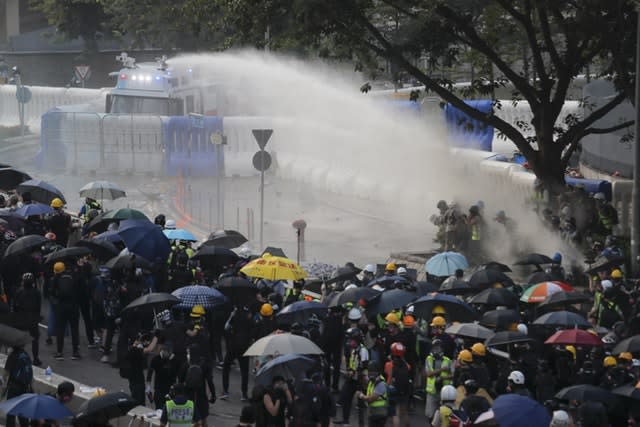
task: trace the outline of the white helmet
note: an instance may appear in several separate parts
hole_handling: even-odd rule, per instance
[[[603,280],[601,281],[601,285],[603,289],[604,290],[605,290],[609,289],[613,287],[613,285],[612,281],[608,280]]]
[[[523,334],[528,335],[528,328],[525,324],[521,323],[517,325],[517,331]]]
[[[242,258],[243,258],[247,259],[251,257],[252,253],[251,249],[250,248],[245,246],[246,247],[242,247],[238,252],[238,255]]]
[[[348,319],[352,321],[359,321],[362,317],[362,312],[357,308],[351,308],[348,314]]]
[[[347,285],[344,289],[345,291],[350,289],[357,288],[357,285],[353,284],[355,283],[351,283]]]
[[[175,220],[167,220],[165,224],[165,229],[176,229],[176,224]]]
[[[553,417],[551,422],[550,427],[568,427],[570,423],[570,421],[569,416],[567,412],[563,410],[557,410],[553,412]]]
[[[397,275],[407,274],[407,271],[405,267],[399,267],[397,270]]]
[[[606,198],[605,194],[601,192],[597,192],[593,197],[594,199],[599,200],[605,200]]]
[[[376,270],[376,267],[372,264],[368,264],[364,267],[363,272],[368,272],[372,274],[374,274]]]
[[[510,373],[508,377],[508,380],[518,385],[524,385],[525,381],[525,377],[523,373],[519,371],[515,370]]]
[[[451,385],[445,385],[441,390],[440,397],[442,402],[452,402],[456,400],[457,396],[457,390]]]

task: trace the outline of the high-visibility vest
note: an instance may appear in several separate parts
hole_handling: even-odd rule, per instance
[[[426,385],[425,392],[431,394],[437,394],[436,385],[436,376],[432,376],[426,378]],[[452,384],[451,378],[444,378],[450,375],[450,373],[446,371],[442,371],[440,375],[443,379],[442,385],[448,385]],[[430,354],[426,360],[427,365],[430,371],[434,370],[435,362],[435,358]],[[451,361],[447,356],[443,356],[441,368],[448,369],[451,365]]]
[[[362,344],[359,345],[359,346],[354,349],[352,349],[349,357],[349,361],[348,368],[354,371],[357,371],[360,367],[361,362],[360,357],[360,353],[362,348],[366,347]]]
[[[167,416],[170,427],[179,426],[187,426],[189,427],[193,425],[194,409],[195,406],[193,401],[188,400],[183,404],[180,405],[175,403],[172,399],[166,402]]]
[[[385,390],[384,394],[373,401],[368,403],[369,409],[369,415],[386,415],[385,412],[388,407],[388,393],[386,387],[386,383],[383,376],[381,374],[378,378],[368,383],[367,388],[366,395],[371,396],[374,392],[376,385],[381,382],[385,384]]]
[[[471,225],[471,239],[474,241],[479,241],[480,239],[480,232],[479,225],[476,223]]]

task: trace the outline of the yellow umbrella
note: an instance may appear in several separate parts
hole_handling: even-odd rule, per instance
[[[255,259],[243,267],[240,271],[248,276],[252,277],[261,278],[273,281],[280,280],[300,280],[307,277],[307,272],[303,270],[300,266],[290,259],[282,257],[272,256],[267,253],[260,258]]]

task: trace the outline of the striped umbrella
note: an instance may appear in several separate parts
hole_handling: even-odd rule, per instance
[[[226,300],[225,296],[218,290],[206,286],[196,285],[186,286],[178,289],[173,292],[172,295],[177,297],[182,301],[174,307],[182,309],[190,309],[197,305],[201,305],[206,309],[224,304]]]
[[[565,291],[569,292],[574,290],[571,286],[565,283],[557,281],[551,282],[544,282],[536,284],[528,288],[523,294],[520,299],[520,301],[528,303],[537,303],[545,301],[547,297],[556,293]]]

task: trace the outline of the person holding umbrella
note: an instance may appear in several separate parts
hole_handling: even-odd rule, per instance
[[[94,210],[98,212],[102,211],[102,206],[96,200],[89,197],[85,197],[85,202],[78,213],[78,217],[82,218],[85,222],[85,223],[89,221],[88,215],[90,211]]]
[[[39,319],[41,310],[41,294],[35,286],[35,279],[33,274],[28,272],[23,274],[22,279],[22,287],[17,291],[13,301],[13,312],[24,315],[30,318]],[[28,328],[32,338],[32,349],[33,365],[38,366],[43,365],[39,357],[39,332],[38,319]]]
[[[67,246],[69,237],[72,230],[72,225],[71,216],[63,210],[64,203],[61,199],[56,197],[51,201],[50,205],[53,210],[53,212],[46,217],[48,230],[54,233],[56,237],[55,242],[63,247]]]
[[[24,349],[24,343],[17,343],[12,347],[12,351],[8,356],[4,368],[5,371],[4,376],[6,387],[3,394],[9,399],[31,392],[32,386],[33,374],[32,361],[28,354]],[[6,421],[6,427],[15,427],[15,416],[7,416]],[[29,424],[26,419],[20,418],[19,420],[21,427],[25,427]]]

